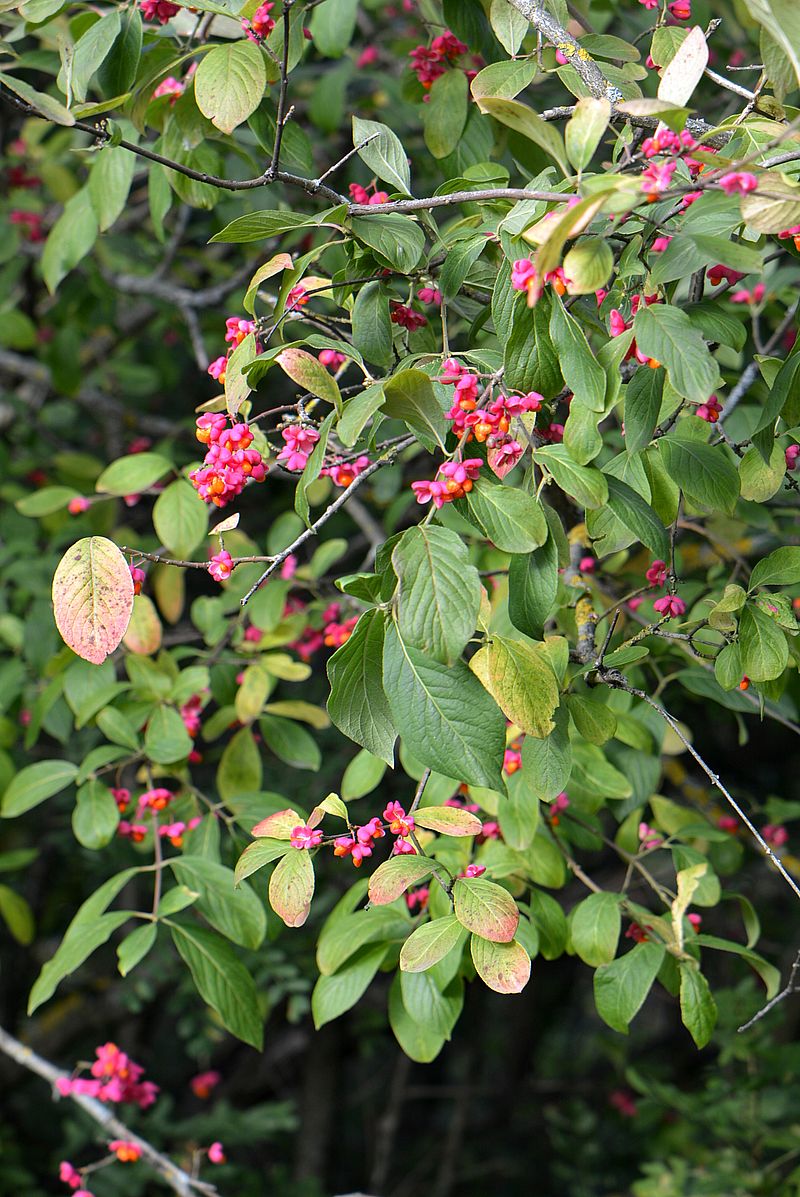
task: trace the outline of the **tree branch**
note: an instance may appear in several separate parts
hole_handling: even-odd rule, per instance
[[[800,950],[799,948],[791,969],[786,987],[769,1001],[752,1017],[744,1024],[738,1027],[738,1034],[746,1031],[759,1021],[773,1008],[789,996],[800,991],[800,987],[796,984],[798,972],[800,971]]]
[[[171,1159],[155,1149],[149,1142],[133,1132],[114,1115],[109,1107],[94,1098],[79,1094],[70,1094],[66,1100],[71,1100],[93,1119],[101,1128],[105,1136],[133,1142],[139,1149],[142,1155],[174,1192],[182,1197],[191,1197],[199,1192],[207,1197],[217,1197],[218,1191],[214,1185],[194,1178],[174,1163]],[[54,1086],[59,1079],[69,1079],[69,1073],[58,1068],[0,1028],[0,1050],[21,1066],[41,1077]]]

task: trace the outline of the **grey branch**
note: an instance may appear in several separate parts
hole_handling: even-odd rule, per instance
[[[94,1098],[78,1094],[71,1094],[66,1100],[73,1101],[98,1124],[107,1138],[118,1138],[134,1143],[141,1152],[142,1156],[179,1197],[194,1197],[198,1193],[210,1197],[217,1197],[218,1191],[214,1185],[193,1178],[170,1159],[154,1148],[150,1143],[133,1132],[114,1115],[109,1107]],[[54,1086],[58,1080],[69,1077],[68,1073],[58,1068],[0,1028],[0,1050],[21,1066],[41,1077]]]
[[[769,1001],[750,1019],[744,1024],[738,1027],[738,1033],[745,1032],[764,1017],[769,1011],[788,997],[795,993],[800,992],[800,988],[797,984],[797,976],[800,969],[800,950],[799,948],[792,966],[788,980],[785,988]]]

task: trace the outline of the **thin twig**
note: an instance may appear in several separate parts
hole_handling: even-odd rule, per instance
[[[800,969],[800,950],[799,948],[792,966],[787,984],[784,989],[768,1002],[751,1018],[744,1024],[738,1027],[738,1034],[746,1031],[765,1016],[770,1010],[789,996],[800,991],[800,986],[796,985],[797,974]]]
[[[272,559],[267,568],[241,600],[240,606],[244,608],[257,590],[294,551],[309,539],[316,535],[320,528],[348,501],[350,497],[371,475],[394,459],[399,452],[415,443],[415,437],[408,437],[393,447],[366,468],[337,498],[314,523],[296,538],[294,542]]]

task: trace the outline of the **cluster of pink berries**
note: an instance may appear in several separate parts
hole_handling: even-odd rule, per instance
[[[185,91],[185,83],[170,75],[165,78],[153,91],[153,98],[169,97],[170,101],[170,106],[174,106],[178,99]]]
[[[246,423],[236,423],[229,427],[227,417],[221,413],[206,413],[197,418],[197,440],[209,446],[202,467],[190,473],[189,478],[203,500],[218,507],[223,507],[242,492],[248,480],[260,482],[266,478],[266,468],[259,451],[250,447],[254,436]]]
[[[390,301],[390,318],[391,322],[412,332],[427,325],[427,318],[413,308],[398,301]]]
[[[30,210],[14,209],[9,214],[9,223],[18,226],[27,240],[32,243],[39,243],[45,241],[45,234],[43,228],[43,218],[41,214]]]
[[[419,45],[410,52],[411,68],[422,86],[427,92],[438,78],[463,55],[467,52],[468,47],[451,32],[448,31],[434,38],[430,46]]]
[[[271,33],[275,26],[275,20],[269,15],[274,6],[273,2],[267,2],[260,5],[249,20],[244,18],[241,22],[241,26],[248,39],[260,44]]]
[[[369,186],[371,190],[357,183],[350,183],[348,190],[353,203],[361,205],[374,205],[387,203],[389,200],[389,195],[384,191],[378,191],[376,185],[373,181]]]
[[[564,295],[571,280],[567,278],[562,267],[558,267],[546,273],[543,280],[539,279],[534,263],[528,258],[516,259],[512,264],[511,284],[513,289],[527,294],[528,305],[533,307],[537,301],[545,284],[550,284],[555,292],[560,295]]]
[[[56,1088],[61,1096],[78,1095],[89,1096],[106,1103],[133,1103],[143,1110],[154,1104],[160,1087],[153,1082],[140,1080],[144,1073],[144,1068],[134,1062],[111,1041],[96,1048],[96,1059],[90,1066],[91,1079],[78,1076],[58,1078]]]
[[[225,340],[230,346],[229,353],[239,346],[248,335],[257,333],[258,327],[255,321],[234,316],[226,318],[226,329]],[[207,369],[207,373],[224,387],[228,355],[221,355],[210,363]],[[261,352],[261,347],[256,341],[256,351]]]
[[[276,459],[289,470],[294,472],[303,470],[314,447],[319,440],[319,433],[312,427],[297,424],[293,424],[282,430],[281,435],[286,444]]]
[[[145,21],[156,22],[164,25],[180,11],[180,6],[171,2],[171,0],[140,0],[139,8]]]
[[[367,455],[361,455],[350,462],[333,459],[320,471],[321,476],[329,476],[335,485],[346,489],[371,464],[370,459]]]
[[[121,820],[117,829],[118,835],[139,844],[145,839],[149,829],[147,825],[141,821],[147,813],[159,815],[167,808],[174,798],[173,792],[164,787],[157,787],[144,792],[132,808],[130,791],[124,788],[113,789],[112,792],[121,814],[126,814],[130,817]],[[186,821],[174,821],[158,826],[158,837],[165,838],[176,848],[182,848],[184,832],[195,829],[202,821],[200,816],[196,816]]]
[[[318,358],[319,362],[324,366],[334,372],[338,370],[348,359],[346,355],[331,349],[324,349],[319,352]]]
[[[669,11],[672,17],[677,20],[687,20],[691,18],[691,0],[671,0],[668,6]],[[650,10],[656,9],[660,6],[661,0],[639,0],[639,2],[645,9]]]
[[[778,239],[782,240],[791,239],[793,240],[795,248],[800,252],[800,223],[778,233]]]
[[[730,295],[731,302],[739,304],[743,304],[756,305],[762,301],[766,292],[766,287],[764,283],[757,283],[751,290],[746,288],[741,288],[737,290]]]
[[[667,617],[682,616],[686,611],[686,602],[676,595],[666,595],[654,601],[654,609],[660,614]],[[667,565],[662,559],[655,559],[645,573],[646,580],[651,587],[659,588],[665,585],[667,577]],[[631,600],[630,607],[635,610],[640,604]]]
[[[785,451],[785,461],[787,470],[794,471],[797,467],[800,456],[800,444],[795,443],[787,447]]]

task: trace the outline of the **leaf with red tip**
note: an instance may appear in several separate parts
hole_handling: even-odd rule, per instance
[[[479,834],[482,829],[482,821],[470,812],[461,808],[446,806],[432,806],[418,810],[414,815],[415,822],[420,827],[451,836],[473,836]]]
[[[464,927],[486,940],[505,943],[513,940],[519,921],[519,911],[514,900],[508,891],[498,884],[483,879],[461,878],[455,881],[453,892],[455,916]]]
[[[277,355],[276,360],[288,377],[306,390],[330,403],[341,416],[342,400],[338,385],[326,368],[312,355],[304,350],[296,348],[287,348]]]
[[[95,664],[101,664],[119,645],[127,629],[133,609],[134,589],[130,571],[125,558],[115,544],[103,537],[86,537],[75,543],[60,560],[53,579],[52,595],[56,625],[64,641],[80,657]]]
[[[301,927],[308,917],[315,884],[314,868],[309,852],[300,848],[291,851],[282,859],[273,872],[269,884],[269,900],[273,910],[288,927]]]
[[[394,901],[412,885],[418,883],[432,872],[432,863],[427,857],[405,854],[392,857],[382,863],[370,878],[368,891],[370,900],[374,905],[383,905]]]
[[[514,940],[507,942],[491,942],[479,936],[473,935],[471,941],[471,954],[476,971],[487,986],[494,991],[503,994],[520,993],[530,979],[531,967],[530,957],[521,944]]]
[[[304,823],[304,818],[293,809],[289,808],[265,817],[251,829],[251,835],[258,838],[265,837],[288,840],[294,828]]]

